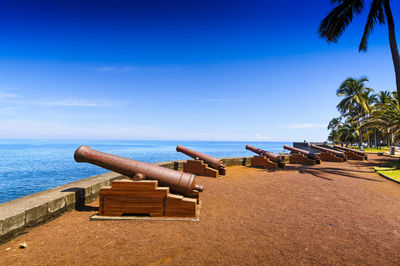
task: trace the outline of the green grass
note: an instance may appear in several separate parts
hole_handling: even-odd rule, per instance
[[[371,148],[365,148],[364,151],[369,152],[377,152],[375,153],[382,152],[389,152],[389,147],[383,147],[379,149]],[[360,150],[358,146],[349,146],[349,148],[356,149],[356,150]]]
[[[389,148],[383,148],[379,149],[371,148],[366,148],[368,149],[364,149],[364,151],[369,152],[377,152],[375,153],[382,152],[389,152]]]
[[[374,170],[377,171],[383,171],[396,170],[396,167],[374,167]]]
[[[386,170],[382,171],[378,171],[378,173],[384,174],[386,176],[390,178],[400,182],[400,170]]]
[[[378,173],[382,174],[390,178],[400,182],[400,162],[398,161],[389,161],[384,163],[383,163],[378,167],[374,167],[374,170]]]

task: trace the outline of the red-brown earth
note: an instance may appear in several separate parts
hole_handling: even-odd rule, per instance
[[[387,180],[374,173],[370,167],[387,158],[371,155],[369,161],[359,162],[334,163],[324,162],[320,165],[313,166],[287,165],[285,170],[273,171],[237,166],[227,168],[228,175],[221,179],[198,177],[198,183],[204,185],[205,190],[201,195],[202,203],[199,222],[177,221],[89,221],[89,217],[97,211],[72,211],[0,246],[0,265],[74,264],[125,265],[164,264],[240,264],[337,264],[400,264],[400,184]],[[28,245],[25,249],[19,249],[18,245],[24,242]],[[91,206],[98,206],[96,201]]]

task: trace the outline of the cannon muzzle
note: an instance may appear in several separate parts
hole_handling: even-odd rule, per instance
[[[276,162],[277,163],[282,161],[283,160],[281,156],[258,148],[256,148],[250,145],[246,145],[246,149],[251,151],[262,156],[266,156],[268,158],[272,161]]]
[[[195,175],[181,172],[155,165],[122,157],[101,152],[92,149],[88,146],[84,145],[79,147],[74,154],[74,159],[78,162],[87,162],[121,174],[129,177],[133,177],[138,174],[143,177],[144,176],[150,179],[158,180],[160,185],[169,186],[172,191],[188,196],[191,196],[194,190],[203,191],[203,186],[196,184]]]
[[[193,158],[194,159],[198,159],[202,160],[210,166],[218,170],[225,168],[225,165],[224,165],[222,160],[206,154],[192,150],[188,148],[179,145],[175,148],[177,152],[181,152]]]

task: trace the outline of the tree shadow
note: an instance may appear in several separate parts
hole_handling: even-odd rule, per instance
[[[372,173],[371,171],[367,171],[351,169],[342,169],[331,167],[320,167],[300,165],[287,165],[286,169],[289,170],[296,171],[302,174],[310,174],[314,176],[325,180],[331,181],[335,180],[334,179],[324,176],[324,174],[330,174],[342,176],[357,179],[376,182],[383,182],[383,181],[376,179],[364,177],[360,176],[354,173]]]
[[[333,179],[326,177],[323,176],[319,173],[313,171],[309,171],[304,169],[300,169],[298,172],[301,174],[310,174],[318,178],[319,178],[329,181],[333,181]]]
[[[385,157],[381,157],[379,158],[374,158],[374,160],[372,161],[349,161],[349,164],[352,165],[356,166],[379,167],[385,166],[389,164],[400,165],[400,160],[397,158]]]
[[[363,180],[375,182],[384,182],[381,180],[371,178],[363,177],[362,177],[358,175],[351,173],[352,172],[348,170],[350,169],[341,169],[325,167],[326,168],[310,169],[304,170],[304,173],[309,173],[315,176],[322,178],[321,172],[324,173],[332,174],[346,177]],[[362,172],[364,171],[360,171],[358,172]],[[366,173],[370,173],[372,172],[368,172]],[[353,171],[356,172],[358,171]]]

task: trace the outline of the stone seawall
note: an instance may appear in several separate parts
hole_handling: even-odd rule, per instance
[[[126,178],[124,175],[113,172],[106,173],[86,178],[51,189],[30,195],[4,203],[0,204],[0,244],[5,242],[17,236],[26,232],[39,225],[49,221],[61,215],[65,212],[73,209],[80,210],[85,207],[85,203],[90,202],[97,198],[100,188],[105,186],[109,186],[113,180]],[[250,157],[236,157],[234,158],[222,158],[226,166],[239,165],[250,165]],[[157,165],[167,168],[178,170],[182,170],[185,159],[178,161],[174,161],[155,163]]]

